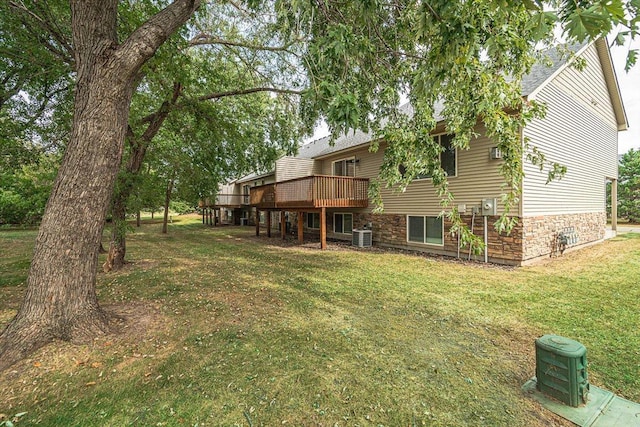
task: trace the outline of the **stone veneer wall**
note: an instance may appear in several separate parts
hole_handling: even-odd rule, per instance
[[[564,227],[573,227],[578,236],[579,240],[576,246],[582,245],[602,240],[605,236],[606,226],[606,212],[597,212],[595,213],[588,213],[527,217],[523,218],[524,230],[524,240],[523,261],[530,260],[544,256],[552,256],[559,255],[558,238],[558,234]]]
[[[418,244],[407,241],[406,215],[370,214],[354,214],[354,224],[355,228],[361,228],[370,222],[372,226],[373,233],[372,237],[374,242],[380,245],[456,257],[458,256],[458,246],[457,237],[451,235],[448,231],[451,225],[449,221],[445,219],[444,228],[444,246]],[[519,221],[509,235],[497,233],[493,225],[499,217],[491,215],[488,219],[488,261],[496,263],[514,265],[519,265],[523,258],[522,222]],[[473,229],[474,234],[484,237],[483,217],[476,216]],[[460,257],[466,259],[470,252],[468,248],[460,248]],[[470,227],[473,218],[469,215],[461,217]],[[473,259],[484,260],[484,253],[477,256],[472,255]]]
[[[564,227],[574,227],[579,239],[577,246],[599,241],[604,238],[606,225],[606,213],[589,213],[541,216],[520,218],[509,235],[497,233],[493,225],[498,218],[497,216],[488,216],[488,261],[495,263],[513,265],[521,265],[538,258],[559,255],[558,234]],[[373,242],[377,245],[398,248],[454,257],[458,256],[457,238],[449,234],[450,222],[445,219],[444,227],[445,233],[443,246],[421,244],[407,242],[406,215],[359,213],[353,212],[353,228],[364,228],[371,222]],[[327,228],[329,237],[350,240],[350,235],[333,235],[333,213],[328,213],[327,218]],[[476,216],[473,228],[474,235],[483,236],[483,216]],[[279,217],[277,213],[272,213],[272,228],[276,231],[279,227]],[[305,227],[305,236],[319,236],[319,230],[310,230]],[[469,254],[468,248],[460,248],[460,257],[466,260]],[[296,215],[290,215],[292,230],[296,230]],[[470,227],[472,217],[466,214],[462,218]],[[484,253],[476,256],[472,255],[473,259],[484,260]]]

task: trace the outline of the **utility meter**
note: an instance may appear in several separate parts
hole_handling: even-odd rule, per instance
[[[482,216],[493,216],[497,215],[497,202],[496,198],[484,198],[486,199],[482,199],[481,206],[481,210]]]

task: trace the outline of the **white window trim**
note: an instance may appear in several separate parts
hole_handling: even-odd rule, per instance
[[[406,241],[408,244],[429,246],[438,247],[444,247],[444,235],[445,237],[444,228],[444,220],[441,221],[441,237],[442,243],[434,243],[426,242],[427,226],[427,222],[426,218],[430,217],[433,218],[437,218],[439,215],[414,215],[406,214]],[[420,217],[424,218],[424,222],[425,226],[424,229],[423,242],[418,242],[409,240],[409,217]]]
[[[338,176],[340,175],[335,175],[335,163],[344,162],[351,160],[354,161],[353,166],[354,173],[353,177],[356,177],[357,175],[356,165],[355,160],[355,156],[350,156],[352,157],[348,157],[337,159],[339,160],[332,161],[331,166],[331,176]]]
[[[336,234],[353,235],[352,230],[348,230],[348,232],[344,232],[344,216],[343,219],[343,231],[341,232],[336,231],[336,223],[335,219],[336,215],[351,215],[351,219],[352,229],[353,227],[353,213],[349,212],[334,212],[333,215],[333,230],[334,234]]]
[[[447,179],[452,178],[457,178],[458,176],[458,163],[459,165],[458,156],[458,151],[457,147],[454,147],[455,165],[455,174],[453,175],[449,175],[448,174]],[[437,136],[439,144],[440,144],[440,137],[448,134],[445,132],[437,134],[433,135],[432,135],[435,139]],[[412,181],[423,181],[432,180],[432,177],[427,177],[425,178],[417,178]],[[442,153],[441,151],[439,155],[439,159],[441,162],[441,157]],[[414,216],[416,215],[411,215]]]

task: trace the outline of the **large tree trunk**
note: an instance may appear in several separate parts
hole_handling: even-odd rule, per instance
[[[134,81],[139,70],[155,51],[194,11],[198,0],[177,0],[138,29],[121,45],[117,45],[116,23],[118,0],[76,0],[71,2],[73,39],[77,79],[72,132],[66,152],[45,211],[37,238],[28,278],[25,298],[17,314],[0,336],[0,371],[55,338],[74,341],[83,341],[110,331],[109,317],[99,307],[96,295],[96,279],[99,245],[115,178],[119,169]]]
[[[103,271],[119,270],[125,265],[126,245],[126,234],[127,230],[126,221],[126,205],[135,186],[136,180],[141,169],[146,152],[149,145],[157,134],[168,115],[172,106],[176,103],[182,89],[180,83],[175,83],[171,100],[163,103],[157,112],[145,118],[148,125],[141,137],[136,137],[130,127],[127,137],[129,149],[129,156],[123,173],[118,175],[116,188],[112,202],[112,215],[113,221],[111,242],[107,259],[103,265]],[[138,227],[140,220],[138,211]]]

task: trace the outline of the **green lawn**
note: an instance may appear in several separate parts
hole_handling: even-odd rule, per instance
[[[205,228],[197,216],[174,219],[168,237],[160,234],[161,224],[145,224],[128,238],[129,264],[123,272],[98,275],[99,298],[106,308],[131,318],[122,335],[98,338],[90,345],[53,344],[0,375],[0,415],[27,412],[16,425],[100,426],[105,425],[383,426],[444,425],[531,426],[558,425],[559,421],[521,393],[520,386],[535,373],[534,339],[549,332],[578,340],[587,347],[591,382],[635,401],[640,401],[640,335],[638,327],[640,260],[640,236],[631,234],[531,267],[512,269],[461,263],[378,250],[357,250],[331,244],[328,251],[282,243],[278,238],[255,237],[253,227]],[[21,301],[35,231],[0,231],[0,329],[10,320]]]

